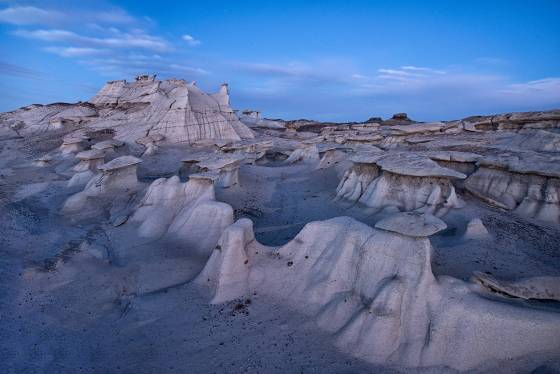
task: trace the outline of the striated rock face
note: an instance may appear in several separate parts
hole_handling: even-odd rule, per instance
[[[227,85],[223,85],[218,93],[211,95],[204,93],[194,84],[190,84],[182,80],[171,80],[159,81],[155,80],[141,80],[131,83],[124,81],[108,82],[105,87],[90,101],[99,108],[100,116],[103,121],[99,121],[92,126],[97,128],[110,127],[117,129],[116,139],[132,142],[141,137],[156,133],[164,136],[169,143],[192,143],[198,140],[207,139],[219,139],[235,141],[253,137],[252,131],[239,121],[229,104],[229,94]]]
[[[556,177],[553,166],[539,174],[539,170],[532,168],[526,168],[518,163],[497,165],[494,162],[492,166],[482,166],[474,173],[467,178],[464,185],[466,190],[487,202],[503,209],[512,210],[522,215],[545,221],[556,223],[560,223],[560,178]]]
[[[337,198],[353,202],[357,201],[371,208],[378,210],[388,208],[403,211],[416,211],[434,214],[440,216],[446,214],[449,209],[462,207],[463,203],[456,194],[451,179],[465,179],[465,175],[454,170],[439,166],[436,162],[424,156],[412,154],[397,154],[389,154],[357,155],[350,158],[353,164],[345,173],[337,189]]]
[[[401,215],[380,223],[379,228],[373,228],[345,216],[307,224],[293,240],[279,248],[266,247],[255,240],[251,221],[243,218],[226,229],[202,272],[194,281],[210,289],[214,304],[257,293],[277,298],[294,308],[315,317],[320,328],[333,333],[340,348],[367,361],[415,367],[441,365],[460,370],[474,369],[489,361],[515,358],[558,347],[560,343],[560,321],[557,313],[527,308],[496,300],[492,301],[478,295],[474,286],[450,277],[434,277],[431,267],[433,249],[427,235],[446,227],[438,218],[418,215]],[[480,339],[481,330],[486,338]]]
[[[115,139],[133,143],[137,139],[157,133],[165,137],[167,143],[190,143],[206,139],[217,139],[236,141],[254,137],[252,131],[240,121],[230,106],[228,88],[227,84],[222,85],[218,93],[210,95],[202,92],[194,83],[190,84],[183,80],[174,79],[159,81],[153,76],[139,76],[134,83],[123,80],[109,82],[87,103],[68,104],[64,103],[44,105],[33,105],[10,112],[0,114],[0,121],[8,126],[2,126],[0,135],[30,135],[52,130],[68,129],[72,130],[84,127],[92,129],[115,129]]]

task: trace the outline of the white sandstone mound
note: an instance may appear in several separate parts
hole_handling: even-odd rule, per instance
[[[310,163],[318,163],[320,159],[319,156],[319,150],[315,144],[304,144],[304,145],[293,150],[289,156],[284,162],[287,164],[291,164],[299,162]]]
[[[89,181],[82,191],[69,197],[64,204],[63,208],[63,212],[67,214],[73,214],[94,212],[103,205],[103,199],[114,201],[120,198],[137,192],[140,187],[137,177],[137,167],[141,160],[132,156],[122,156],[98,167],[100,172]]]
[[[132,224],[138,224],[138,233],[141,237],[152,238],[170,237],[179,241],[194,254],[207,255],[212,251],[224,229],[233,222],[233,211],[230,205],[215,200],[213,176],[194,175],[185,183],[181,183],[177,175],[167,179],[163,178],[155,180],[148,188],[143,199],[129,220]]]
[[[452,181],[454,179],[465,179],[465,175],[454,170],[439,166],[437,163],[424,156],[407,153],[381,154],[357,154],[349,159],[354,163],[345,173],[337,189],[337,198],[361,203],[376,210],[391,208],[396,208],[401,211],[413,211],[424,212],[441,216],[447,213],[449,209],[463,207],[463,203],[456,194]]]
[[[431,271],[432,245],[426,235],[442,229],[446,225],[436,218],[419,215],[390,217],[377,225],[391,230],[372,228],[346,216],[307,224],[293,240],[279,248],[265,247],[255,240],[250,219],[241,219],[226,229],[206,265],[195,281],[211,290],[213,303],[219,303],[256,293],[273,297],[302,312],[315,316],[320,327],[333,333],[340,348],[369,362],[415,367],[440,365],[460,370],[476,369],[482,365],[560,348],[560,315],[496,300],[486,299],[475,292],[471,285],[449,277],[436,278]],[[424,230],[411,225],[415,220]]]
[[[254,137],[250,129],[239,121],[229,104],[229,94],[227,85],[223,85],[218,94],[210,95],[203,92],[194,84],[190,84],[183,80],[174,79],[162,81],[157,81],[154,76],[147,79],[138,79],[134,82],[118,81],[108,82],[105,86],[91,101],[99,110],[99,120],[90,126],[97,128],[111,127],[117,131],[116,138],[128,142],[132,142],[139,138],[156,133],[165,136],[167,142],[174,143],[191,143],[203,139],[221,139],[233,141]]]
[[[474,276],[474,280],[490,290],[494,292],[516,298],[527,299],[552,300],[560,301],[560,277],[546,276],[534,277],[511,281],[499,280],[487,274],[479,272],[475,272]]]

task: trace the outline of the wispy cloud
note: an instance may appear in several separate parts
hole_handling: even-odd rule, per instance
[[[63,21],[64,19],[64,13],[52,10],[47,10],[31,6],[16,6],[14,7],[10,7],[0,10],[0,22],[18,25],[46,24],[50,24]]]
[[[42,8],[35,6],[11,6],[0,11],[0,22],[16,26],[9,33],[18,37],[43,42],[39,50],[65,58],[73,59],[104,76],[112,78],[147,72],[159,73],[164,75],[195,76],[209,75],[209,71],[198,66],[185,58],[184,48],[176,47],[168,37],[158,36],[156,23],[149,17],[134,17],[124,10],[115,7],[90,9],[77,8],[65,9]],[[185,34],[180,37],[191,47],[199,46],[202,42],[189,34]]]
[[[44,50],[48,52],[53,53],[62,57],[76,57],[93,56],[107,53],[108,51],[104,49],[91,48],[85,47],[45,47]]]
[[[72,31],[55,29],[45,29],[29,30],[19,29],[14,32],[15,35],[27,38],[52,42],[66,42],[78,44],[84,46],[94,46],[110,48],[138,48],[156,51],[168,51],[172,49],[171,45],[165,39],[147,34],[140,30],[136,30],[134,33],[122,32],[116,29],[112,29],[112,36],[97,37],[82,35]]]
[[[201,41],[188,34],[184,34],[182,37],[183,40],[187,42],[188,45],[193,47],[201,44]]]
[[[31,6],[12,6],[7,8],[0,10],[0,23],[4,23],[16,25],[39,25],[54,26],[89,23],[93,22],[115,24],[131,24],[137,22],[135,18],[120,8],[112,8],[108,10],[67,10],[63,11],[54,9],[48,9]]]
[[[294,62],[282,64],[256,63],[235,63],[238,74],[242,73],[247,83],[242,93],[244,98],[265,105],[274,102],[293,106],[293,111],[305,112],[314,107],[325,106],[332,110],[338,109],[346,113],[352,108],[356,115],[385,114],[391,111],[408,111],[421,116],[425,113],[437,114],[430,119],[440,119],[449,118],[450,113],[497,112],[502,108],[509,110],[513,108],[529,109],[556,106],[560,105],[560,78],[554,77],[526,82],[516,82],[510,77],[500,74],[484,73],[471,68],[435,67],[408,65],[397,67],[382,67],[366,70],[358,69],[351,64],[333,66],[312,61],[314,63]],[[319,113],[317,119],[329,119],[325,113]],[[315,98],[321,98],[317,103]]]

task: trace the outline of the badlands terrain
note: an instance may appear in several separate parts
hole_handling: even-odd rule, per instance
[[[160,81],[153,76],[138,76],[134,82],[110,81],[88,102],[33,105],[0,114],[0,362],[1,373],[298,373],[439,372],[547,373],[560,372],[560,110],[476,116],[454,121],[419,123],[400,113],[389,119],[373,118],[361,123],[325,123],[309,120],[286,121],[263,118],[257,111],[233,111],[226,84],[215,95],[202,92],[194,83],[176,79]]]

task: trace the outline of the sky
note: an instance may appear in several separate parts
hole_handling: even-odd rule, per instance
[[[0,111],[7,111],[33,103],[88,101],[108,80],[124,79],[133,80],[137,74],[156,74],[163,79],[173,77],[194,81],[207,92],[216,92],[221,83],[228,82],[233,108],[260,110],[265,117],[291,119],[304,118],[328,121],[357,121],[380,116],[386,118],[397,112],[407,112],[411,118],[425,121],[463,118],[470,115],[560,108],[560,1],[556,0],[382,1],[219,1],[138,1],[52,1],[0,0]]]

